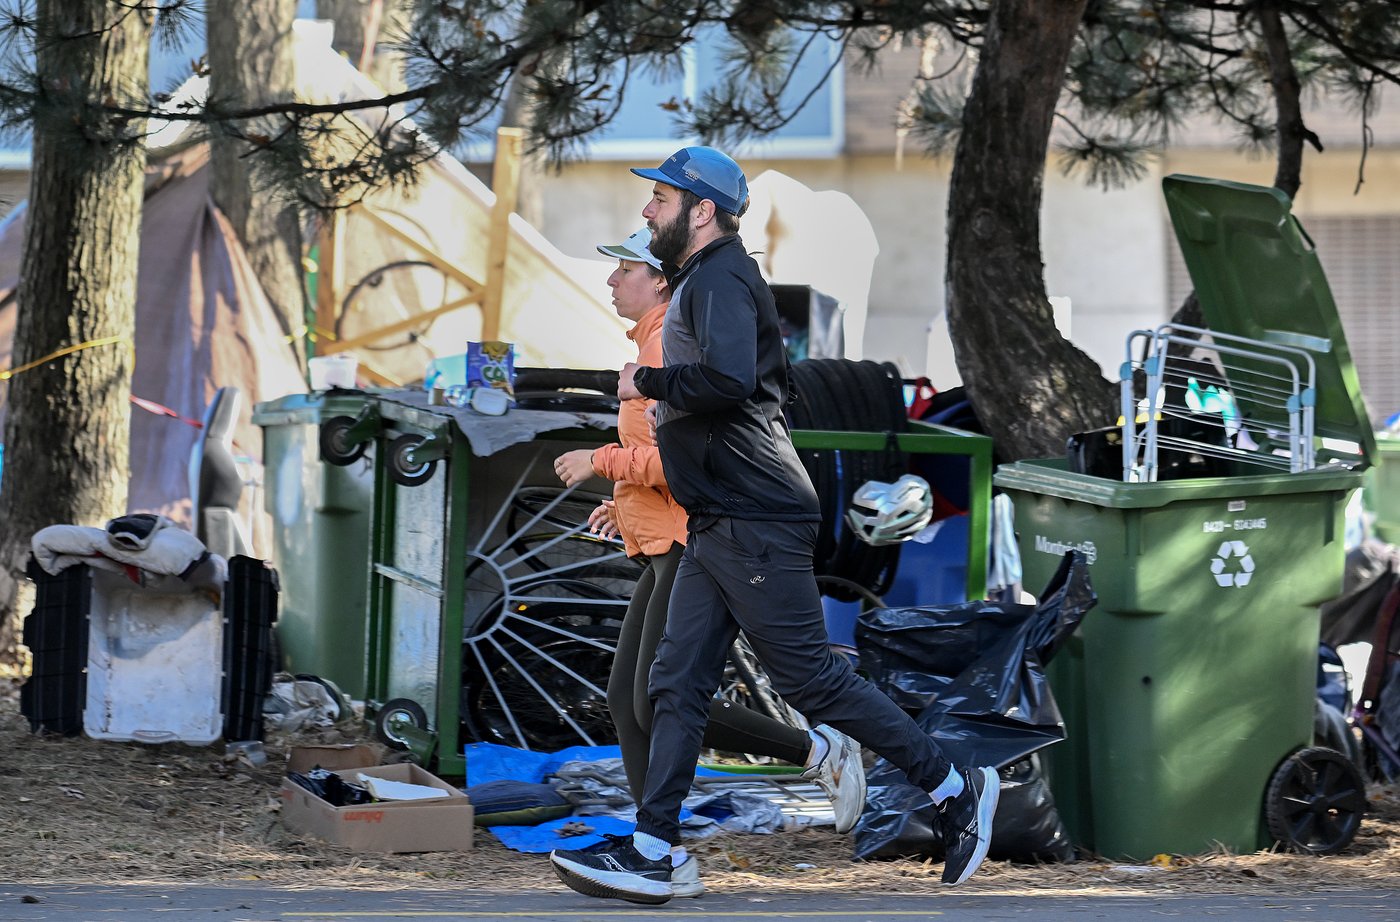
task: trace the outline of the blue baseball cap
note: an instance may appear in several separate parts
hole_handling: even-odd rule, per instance
[[[629,261],[644,262],[658,270],[662,270],[662,265],[660,261],[650,250],[650,244],[652,236],[650,229],[643,227],[628,238],[621,245],[597,245],[597,250],[602,254]]]
[[[633,168],[631,172],[641,177],[690,191],[701,198],[713,201],[720,209],[737,216],[743,209],[748,199],[748,189],[743,171],[733,159],[717,149],[703,146],[685,147],[674,154],[657,168]]]

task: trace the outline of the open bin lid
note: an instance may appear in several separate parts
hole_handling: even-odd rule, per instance
[[[1358,444],[1365,465],[1375,458],[1375,440],[1358,379],[1332,295],[1314,245],[1291,211],[1291,200],[1279,189],[1222,180],[1175,174],[1162,180],[1172,224],[1209,329],[1285,346],[1300,347],[1313,352],[1317,370],[1315,435]]]

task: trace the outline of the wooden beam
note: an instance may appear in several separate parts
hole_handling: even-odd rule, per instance
[[[478,291],[469,294],[431,310],[417,312],[402,320],[367,332],[353,338],[331,342],[318,349],[318,354],[327,355],[347,351],[401,332],[414,329],[445,313],[478,303],[483,295]]]
[[[396,388],[403,386],[403,381],[380,370],[361,359],[358,364],[358,375],[368,381],[371,385],[376,386]]]
[[[485,295],[482,302],[483,326],[482,338],[486,341],[499,339],[501,309],[509,241],[509,218],[517,206],[524,131],[518,128],[502,127],[497,130],[497,141],[493,172],[492,189],[496,197],[490,220]]]
[[[315,329],[313,333],[313,354],[326,354],[324,339],[331,337],[336,327],[340,308],[340,292],[344,289],[343,272],[343,261],[340,252],[343,239],[345,212],[341,209],[336,209],[323,222],[318,244],[316,301],[315,310]]]
[[[445,275],[461,284],[470,291],[480,290],[484,287],[480,281],[469,275],[427,244],[380,215],[371,206],[363,205],[357,206],[359,214],[367,218],[379,229],[402,242],[416,252],[415,256],[432,265]]]

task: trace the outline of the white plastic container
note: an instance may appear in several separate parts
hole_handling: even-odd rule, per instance
[[[356,377],[358,369],[358,360],[353,353],[337,353],[332,355],[311,357],[308,363],[311,390],[321,391],[333,388],[354,389],[356,385]]]
[[[164,585],[141,587],[117,573],[94,570],[90,616],[84,732],[94,739],[209,744],[222,735],[223,617],[219,604],[207,593],[193,589],[173,576]]]

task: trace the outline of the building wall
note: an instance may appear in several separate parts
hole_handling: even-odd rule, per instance
[[[1160,177],[1176,172],[1271,184],[1273,161],[1249,158],[1229,148],[1170,151],[1151,166],[1148,178],[1123,189],[1107,191],[1061,175],[1051,162],[1045,178],[1042,237],[1047,293],[1070,300],[1070,338],[1115,378],[1128,332],[1167,320],[1176,303],[1167,272],[1175,247],[1160,190]],[[912,154],[876,153],[821,160],[747,160],[742,163],[751,176],[775,168],[815,189],[836,189],[851,195],[872,221],[881,248],[872,282],[865,357],[896,361],[909,375],[930,372],[926,332],[942,312],[949,162]],[[546,180],[544,233],[567,253],[588,256],[596,243],[639,227],[649,188],[625,170],[632,163],[594,162],[571,165]],[[1368,155],[1361,194],[1353,195],[1360,151],[1339,148],[1307,155],[1303,183],[1294,211],[1303,218],[1400,215],[1400,149],[1374,150]]]

